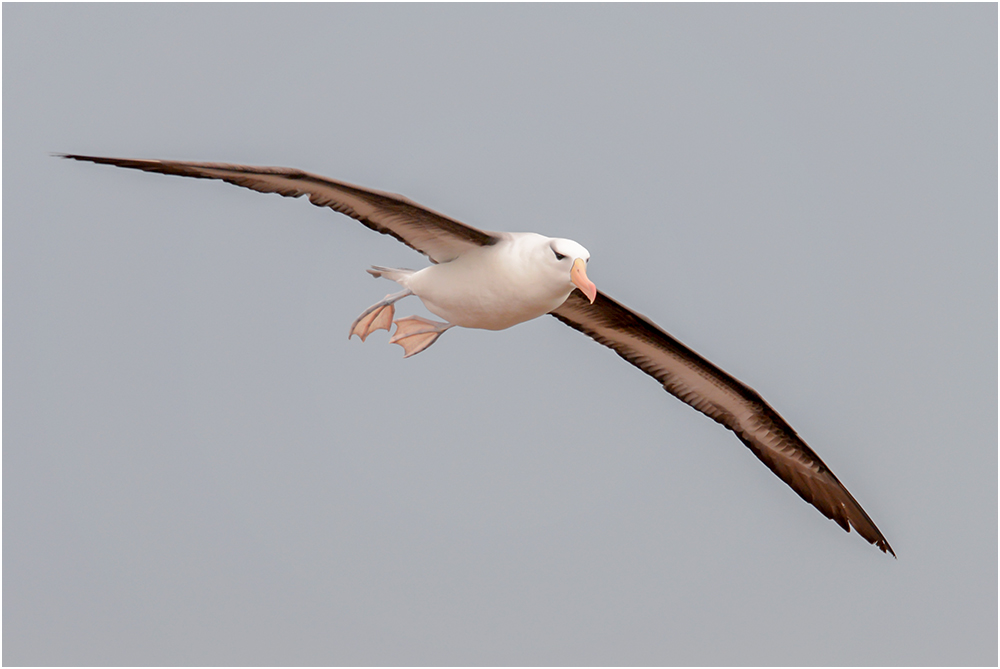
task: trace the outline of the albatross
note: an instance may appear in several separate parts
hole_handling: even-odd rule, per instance
[[[219,180],[264,193],[276,193],[288,197],[307,196],[311,203],[346,215],[377,232],[391,236],[429,258],[431,265],[418,271],[374,266],[367,272],[393,281],[403,288],[369,307],[351,324],[348,339],[356,335],[363,341],[376,330],[396,328],[389,341],[403,347],[406,358],[426,350],[450,327],[500,330],[548,314],[597,341],[660,383],[666,391],[731,430],[770,469],[806,501],[849,533],[852,527],[867,541],[895,557],[893,550],[869,516],[823,461],[758,393],[681,343],[646,317],[602,293],[586,275],[590,252],[577,242],[529,233],[491,232],[477,229],[400,196],[292,169],[215,163],[113,158],[58,153],[64,158],[176,176]],[[395,303],[414,294],[441,322],[415,316],[395,318]]]

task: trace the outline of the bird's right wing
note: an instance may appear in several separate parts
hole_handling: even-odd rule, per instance
[[[498,234],[480,230],[433,211],[402,196],[366,188],[289,168],[245,166],[232,164],[111,158],[66,154],[59,154],[65,158],[171,175],[218,180],[265,193],[276,193],[288,197],[307,195],[312,204],[327,207],[356,219],[374,231],[392,236],[438,263],[450,261],[468,249],[496,244],[502,237]]]
[[[552,315],[564,323],[586,334],[660,382],[667,391],[736,433],[740,440],[767,466],[805,500],[849,532],[851,525],[864,538],[885,552],[895,554],[881,533],[860,505],[813,450],[802,440],[785,420],[753,390],[679,342],[648,319],[600,292],[592,305],[577,289]]]

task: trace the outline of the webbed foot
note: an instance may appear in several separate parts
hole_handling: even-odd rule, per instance
[[[394,303],[400,299],[413,294],[409,289],[398,293],[386,296],[383,300],[368,308],[352,323],[348,339],[357,334],[363,342],[369,334],[381,328],[389,332],[394,314]]]
[[[434,321],[417,316],[411,316],[394,321],[397,327],[389,342],[399,344],[405,351],[404,359],[424,350],[434,343],[443,332],[454,326],[452,324]]]

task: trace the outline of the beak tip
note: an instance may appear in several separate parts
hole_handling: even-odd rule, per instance
[[[595,284],[586,277],[585,260],[579,259],[575,260],[571,274],[571,281],[589,300],[592,305],[595,302],[598,292]]]

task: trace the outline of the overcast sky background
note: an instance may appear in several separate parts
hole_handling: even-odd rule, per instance
[[[3,5],[3,540],[3,663],[9,664],[589,664],[997,664],[997,5],[112,6]],[[396,286],[366,275],[369,264],[423,267],[422,256],[329,210],[228,186],[57,160],[50,151],[291,166],[404,195],[478,227],[571,237],[591,250],[590,276],[602,290],[642,313],[762,394],[826,461],[874,519],[900,557],[896,561],[822,517],[758,462],[733,434],[676,400],[614,354],[549,317],[502,332],[451,330],[430,350],[406,361],[382,331],[363,344],[346,336],[353,318]],[[398,314],[425,313],[413,299],[400,303]]]

